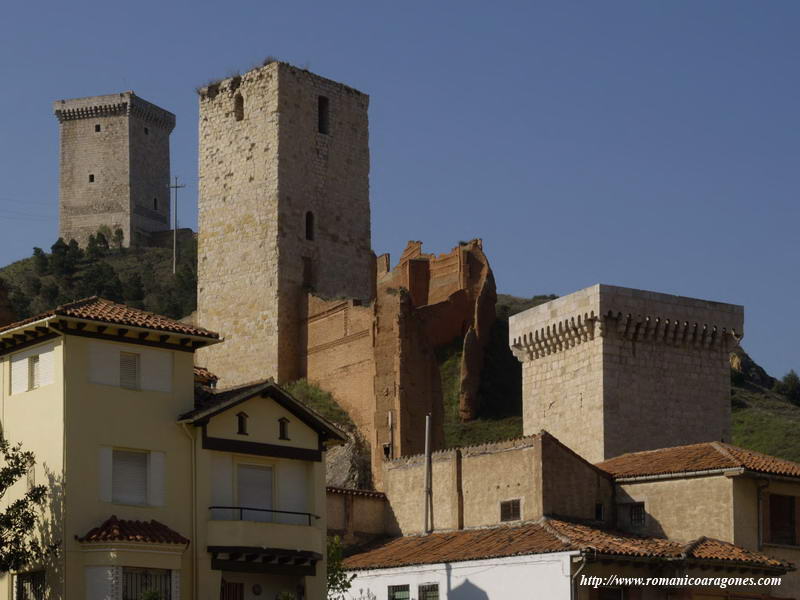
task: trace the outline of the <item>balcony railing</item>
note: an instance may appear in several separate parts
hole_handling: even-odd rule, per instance
[[[312,519],[316,520],[321,517],[312,513],[259,508],[236,506],[210,506],[211,516],[212,520],[271,522],[286,524],[291,524],[312,525]]]

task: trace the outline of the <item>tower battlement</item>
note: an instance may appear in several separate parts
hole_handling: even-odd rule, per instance
[[[89,236],[102,229],[122,229],[125,245],[147,244],[150,234],[169,229],[170,211],[168,186],[170,173],[169,136],[175,125],[175,115],[137,96],[131,90],[122,93],[55,101],[53,111],[60,124],[60,212],[59,235],[67,241],[74,239],[84,246]]]
[[[523,365],[523,414],[525,434],[545,428],[589,460],[598,461],[628,452],[707,441],[730,439],[730,410],[729,355],[743,335],[743,310],[742,306],[606,285],[596,285],[511,316],[509,346]]]

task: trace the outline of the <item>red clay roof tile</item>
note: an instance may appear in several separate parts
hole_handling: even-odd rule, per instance
[[[377,547],[344,559],[344,567],[351,570],[386,568],[423,564],[440,563],[566,551],[589,550],[608,556],[651,558],[656,561],[662,559],[677,559],[730,562],[732,568],[746,565],[756,568],[787,570],[793,568],[791,564],[720,541],[703,538],[689,544],[658,538],[646,538],[624,533],[606,531],[585,525],[546,517],[538,522],[514,526],[435,533],[422,536],[408,536],[391,540]]]
[[[153,520],[149,521],[127,520],[122,520],[113,515],[99,526],[89,531],[85,536],[77,538],[79,542],[105,542],[118,541],[165,544],[188,544],[189,540],[160,522]]]
[[[63,316],[118,325],[124,325],[193,336],[204,337],[211,339],[219,339],[219,334],[208,330],[181,322],[164,316],[133,308],[101,298],[95,296],[59,306],[51,310],[23,320],[0,327],[0,333],[52,316]]]
[[[800,477],[800,464],[719,442],[707,442],[697,444],[624,454],[597,464],[597,466],[617,478],[636,477],[674,474],[725,469],[745,469],[762,473],[793,477]]]

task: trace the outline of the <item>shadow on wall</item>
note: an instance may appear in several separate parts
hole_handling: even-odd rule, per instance
[[[46,578],[50,585],[57,590],[63,589],[64,581],[63,563],[64,559],[63,536],[61,525],[63,514],[63,476],[57,475],[44,465],[48,491],[45,504],[43,506],[40,520],[38,524],[38,531],[34,532],[34,537],[39,543],[43,551],[43,558],[41,566],[47,570]]]
[[[616,493],[616,505],[615,509],[616,517],[616,528],[621,531],[628,532],[638,535],[645,535],[664,538],[668,537],[661,524],[651,513],[647,512],[647,504],[644,502],[644,517],[645,521],[643,526],[639,527],[634,526],[631,521],[631,508],[639,501],[631,496],[624,490],[620,489]]]
[[[447,600],[489,600],[489,596],[485,591],[474,584],[469,579],[465,579],[461,584],[454,588],[452,586],[452,564],[446,564],[447,582],[447,587],[446,596]]]

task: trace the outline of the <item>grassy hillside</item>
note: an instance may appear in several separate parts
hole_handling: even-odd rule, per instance
[[[800,463],[800,407],[792,403],[784,396],[753,383],[745,381],[732,384],[733,441],[735,445],[795,461]]]
[[[182,318],[196,309],[196,241],[190,237],[181,241],[178,251],[178,273],[172,275],[172,250],[164,248],[142,248],[134,249],[99,247],[89,251],[72,246],[55,244],[49,254],[38,249],[32,257],[18,261],[0,269],[0,280],[8,290],[12,307],[19,318],[26,318],[67,302],[94,295],[99,295],[112,300],[175,318]]]

